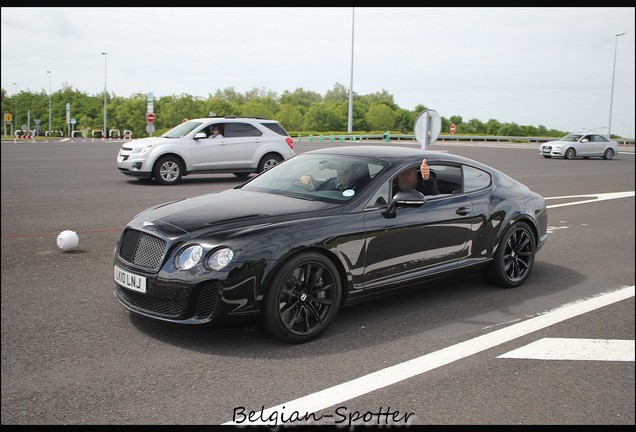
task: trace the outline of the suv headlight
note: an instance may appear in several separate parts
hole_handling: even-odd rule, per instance
[[[214,270],[218,271],[225,267],[230,263],[234,256],[234,253],[231,248],[227,247],[223,247],[225,248],[218,249],[209,255],[205,263],[208,268]]]
[[[146,145],[134,148],[131,154],[132,155],[134,155],[139,156],[144,155],[150,151],[153,146],[152,144],[146,144]]]
[[[175,260],[175,266],[180,270],[187,270],[193,267],[200,261],[202,256],[203,250],[202,246],[198,245],[192,245],[179,252]]]

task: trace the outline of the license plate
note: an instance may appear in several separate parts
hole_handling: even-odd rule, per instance
[[[142,276],[131,273],[122,269],[117,266],[114,266],[114,280],[120,285],[126,288],[146,294],[146,278]]]
[[[544,147],[543,150],[544,153],[549,153],[551,151],[551,147]]]

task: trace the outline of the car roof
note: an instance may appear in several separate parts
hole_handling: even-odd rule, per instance
[[[213,120],[222,120],[239,121],[252,120],[257,121],[260,123],[265,123],[269,122],[274,123],[278,123],[277,120],[261,117],[239,116],[214,116],[212,117],[207,117],[190,119],[190,121],[196,121],[205,122]]]
[[[425,150],[418,148],[395,146],[390,146],[350,146],[334,147],[312,150],[305,153],[311,154],[331,154],[347,156],[369,157],[387,160],[394,163],[415,157],[422,158],[439,159],[442,154],[441,159],[462,163],[474,163],[482,165],[478,162],[453,154],[432,150]]]

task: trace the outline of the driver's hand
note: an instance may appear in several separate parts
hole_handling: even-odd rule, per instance
[[[304,175],[300,177],[301,184],[302,183],[307,186],[311,186],[313,183],[313,177],[309,175]]]

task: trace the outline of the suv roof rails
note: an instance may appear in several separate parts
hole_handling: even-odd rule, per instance
[[[214,115],[216,116],[210,116],[207,118],[226,118],[230,119],[245,118],[253,119],[266,120],[271,120],[270,118],[255,116],[239,116],[235,115],[225,116],[218,116]]]

